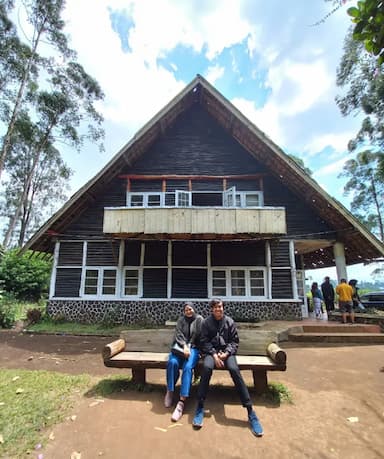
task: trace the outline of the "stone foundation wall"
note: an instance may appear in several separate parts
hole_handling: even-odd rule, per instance
[[[93,301],[75,300],[49,300],[47,304],[47,312],[50,317],[57,320],[62,319],[68,321],[84,323],[95,323],[153,325],[163,325],[168,320],[176,320],[182,313],[183,301],[109,301],[97,300]],[[237,321],[245,321],[252,322],[270,320],[302,320],[301,302],[270,302],[224,301],[226,313]],[[205,317],[209,315],[210,310],[208,302],[194,302],[196,311]]]

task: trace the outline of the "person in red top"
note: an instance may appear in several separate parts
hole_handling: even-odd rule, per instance
[[[349,314],[350,318],[352,324],[354,324],[355,318],[353,308],[353,289],[351,285],[348,285],[346,279],[342,278],[339,284],[336,288],[336,292],[339,298],[338,301],[340,311],[342,315],[342,322],[347,324],[347,314]]]

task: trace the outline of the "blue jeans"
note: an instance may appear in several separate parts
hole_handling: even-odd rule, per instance
[[[195,348],[191,348],[190,351],[191,351],[190,355],[188,359],[183,358],[170,353],[167,365],[166,375],[167,379],[167,389],[173,392],[180,373],[180,368],[182,371],[180,396],[185,397],[189,397],[190,389],[192,381],[192,372],[198,361],[199,357],[199,351]]]

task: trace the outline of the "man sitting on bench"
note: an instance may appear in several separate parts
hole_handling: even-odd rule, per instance
[[[208,392],[210,380],[212,375],[213,368],[224,368],[229,371],[238,393],[242,404],[247,409],[249,422],[253,434],[257,436],[263,436],[263,429],[253,408],[248,389],[241,375],[236,359],[236,355],[239,343],[239,339],[237,329],[233,319],[224,314],[223,302],[219,299],[214,299],[210,301],[211,311],[211,315],[203,321],[200,338],[201,350],[204,357],[202,373],[197,395],[198,399],[198,403],[193,422],[193,427],[197,428],[201,428],[203,424],[205,399]]]

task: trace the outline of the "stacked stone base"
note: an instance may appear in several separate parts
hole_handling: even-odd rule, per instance
[[[49,300],[47,307],[47,313],[52,319],[91,324],[99,323],[137,325],[145,326],[162,325],[169,320],[176,320],[182,312],[183,306],[183,301],[107,301],[97,300],[93,301],[75,300]],[[225,301],[225,312],[239,322],[254,322],[270,320],[302,320],[301,302],[289,302],[271,301],[267,302]],[[208,301],[198,301],[194,303],[196,311],[205,317],[209,315],[210,310]]]

